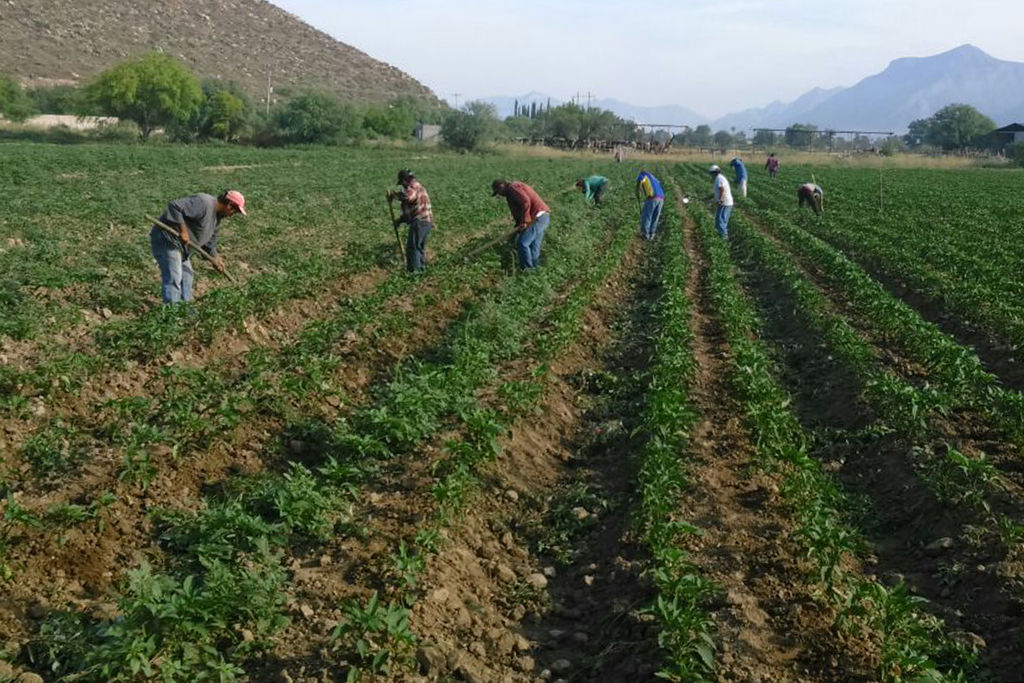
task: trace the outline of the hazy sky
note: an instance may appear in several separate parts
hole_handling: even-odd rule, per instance
[[[503,3],[460,0],[271,0],[325,32],[411,74],[449,102],[457,91],[461,100],[492,95],[518,95],[534,90],[565,99],[580,90],[641,105],[681,104],[709,117],[777,100],[791,100],[815,86],[851,85],[901,56],[926,56],[970,42],[998,58],[1024,62],[1024,0],[670,0],[661,2],[612,0],[519,0]]]

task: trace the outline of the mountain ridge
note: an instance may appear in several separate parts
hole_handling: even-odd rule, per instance
[[[892,60],[884,70],[866,77],[850,87],[839,88],[811,107],[793,107],[817,89],[810,91],[790,104],[770,112],[762,110],[746,110],[751,114],[741,121],[749,127],[783,127],[795,123],[812,123],[820,128],[905,131],[912,120],[929,117],[944,106],[955,103],[964,103],[974,106],[1001,125],[1024,119],[1024,63],[995,58],[974,45],[964,44],[945,52],[923,57],[903,57]],[[734,125],[740,112],[716,120],[713,126]]]

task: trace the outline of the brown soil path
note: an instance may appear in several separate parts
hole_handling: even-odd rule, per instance
[[[782,503],[777,482],[754,468],[754,450],[742,422],[740,406],[731,398],[729,387],[729,348],[716,317],[706,282],[708,267],[693,224],[680,201],[676,210],[684,217],[686,249],[692,266],[687,292],[695,307],[691,324],[698,371],[693,401],[702,415],[693,437],[695,456],[694,484],[684,517],[705,531],[692,549],[694,562],[722,589],[724,599],[713,611],[721,646],[718,681],[844,681],[871,680],[870,658],[860,645],[845,638],[833,628],[835,614],[815,598],[806,567],[800,564],[801,551],[792,538],[792,523]]]

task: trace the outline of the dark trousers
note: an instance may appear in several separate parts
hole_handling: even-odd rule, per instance
[[[432,228],[431,223],[421,220],[412,220],[409,225],[406,250],[407,268],[408,272],[413,272],[421,270],[426,264],[426,247],[427,239]]]

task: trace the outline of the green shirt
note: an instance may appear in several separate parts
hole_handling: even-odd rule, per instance
[[[593,175],[584,180],[583,190],[584,190],[586,200],[591,200],[597,192],[599,190],[607,184],[607,178],[599,175]]]

